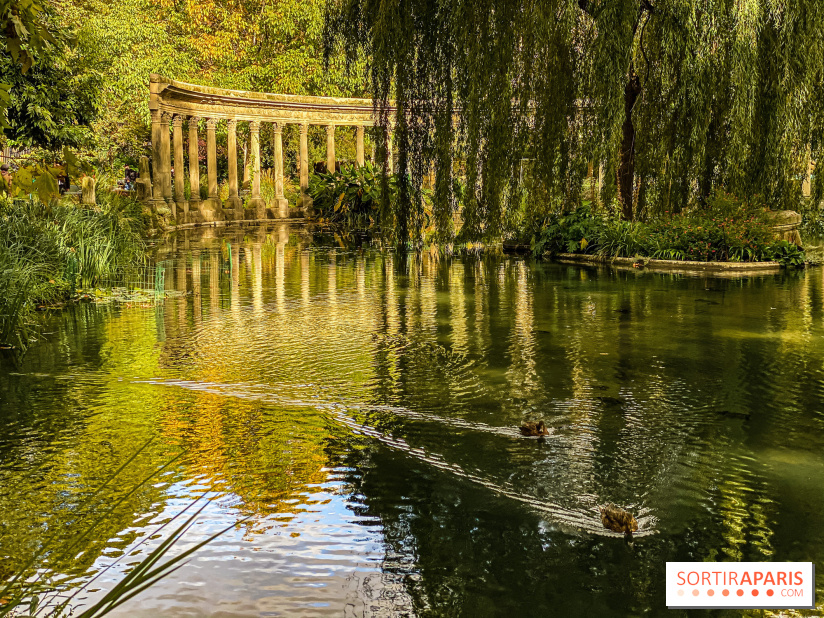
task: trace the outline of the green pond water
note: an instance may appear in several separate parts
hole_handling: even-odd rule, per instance
[[[200,495],[214,498],[173,554],[242,519],[167,579],[118,610],[118,616],[679,616],[665,607],[665,561],[818,561],[824,558],[824,272],[820,270],[731,279],[564,265],[497,256],[451,258],[381,252],[371,244],[275,225],[265,229],[220,229],[180,232],[156,246],[156,259],[165,260],[168,299],[156,305],[80,305],[50,316],[44,337],[19,363],[0,365],[0,577],[22,564],[48,539],[71,540],[112,503],[174,457],[180,455],[101,523],[69,560],[49,553],[48,571],[55,583],[77,586],[120,558],[94,582],[86,599],[95,599],[119,582],[128,566],[160,543],[151,533]],[[602,527],[596,506],[612,501],[636,513],[640,528],[633,545]],[[520,437],[517,428],[524,419],[545,419],[552,434],[542,441]],[[149,444],[104,491],[92,492],[151,438]]]

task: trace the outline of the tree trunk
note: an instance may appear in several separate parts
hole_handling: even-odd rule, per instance
[[[625,106],[625,117],[622,129],[622,141],[619,154],[619,166],[617,171],[619,195],[622,207],[622,214],[624,219],[631,221],[634,217],[633,199],[634,187],[634,168],[635,130],[632,118],[632,111],[636,101],[641,92],[641,83],[632,65],[629,72],[630,76],[625,88],[624,100]]]

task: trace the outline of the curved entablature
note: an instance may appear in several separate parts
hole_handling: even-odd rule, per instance
[[[372,99],[309,96],[255,92],[225,89],[187,83],[169,79],[152,73],[150,80],[150,109],[182,115],[238,120],[326,125],[332,124],[372,126],[376,124]],[[389,107],[388,112],[393,113],[395,108]]]

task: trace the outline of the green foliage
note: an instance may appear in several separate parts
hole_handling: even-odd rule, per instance
[[[716,210],[695,210],[686,214],[672,215],[668,213],[648,223],[627,221],[594,214],[588,206],[583,206],[568,214],[551,216],[533,237],[532,246],[534,255],[561,253],[587,253],[610,257],[626,257],[641,256],[657,259],[701,261],[777,261],[788,266],[798,266],[804,262],[803,252],[795,245],[786,241],[776,241],[762,209],[743,204],[731,196],[721,195]]]
[[[819,239],[824,238],[824,213],[819,205],[812,200],[803,200],[797,210],[802,216],[802,223],[800,231],[803,238],[813,237]]]
[[[317,215],[322,221],[343,223],[352,227],[369,227],[381,220],[381,207],[385,190],[383,186],[380,172],[372,165],[367,163],[363,166],[346,166],[340,171],[314,174],[310,179],[309,192],[313,200]],[[395,177],[390,177],[387,184],[388,190],[387,200],[391,204],[397,200],[397,181]]]
[[[765,222],[753,215],[746,218],[720,217],[704,214],[700,215],[666,217],[655,221],[648,226],[649,239],[644,254],[651,258],[705,261],[758,261],[771,259],[770,248],[773,238],[773,233]]]
[[[0,176],[0,193],[13,197],[25,197],[31,195],[36,195],[42,203],[48,203],[59,196],[57,177],[66,172],[71,178],[76,178],[84,174],[91,175],[95,172],[93,167],[85,161],[81,161],[74,153],[64,146],[63,151],[63,159],[65,163],[61,166],[54,166],[43,163],[34,163],[20,166],[12,176],[11,182],[7,183],[5,179]]]
[[[824,159],[824,4],[820,0],[727,2],[650,2],[646,0],[555,0],[531,4],[516,0],[411,0],[403,4],[386,0],[332,0],[326,28],[328,52],[344,49],[350,58],[370,58],[370,87],[379,104],[382,127],[394,124],[399,178],[409,178],[409,187],[400,184],[396,228],[416,235],[423,209],[415,194],[434,162],[438,179],[434,209],[439,226],[446,219],[436,214],[449,208],[448,179],[455,173],[466,175],[467,191],[463,215],[467,237],[480,239],[500,235],[510,212],[519,208],[520,159],[533,159],[533,199],[527,207],[542,217],[552,211],[570,211],[581,203],[583,180],[590,163],[604,168],[602,202],[612,204],[620,171],[624,175],[621,195],[624,217],[641,219],[700,205],[719,187],[743,196],[762,195],[772,208],[795,207],[809,157]],[[817,175],[816,203],[824,196],[824,175]]]
[[[96,140],[91,149],[96,159],[106,168],[119,170],[124,162],[134,165],[140,155],[148,154],[146,145],[150,139],[150,117],[148,107],[148,83],[151,72],[174,79],[227,88],[298,94],[337,96],[362,96],[366,91],[362,68],[359,64],[347,71],[343,56],[330,57],[329,68],[325,71],[322,44],[324,0],[284,0],[274,3],[263,0],[176,2],[169,0],[90,0],[80,3],[69,0],[58,0],[58,11],[67,22],[79,24],[77,45],[89,67],[103,76],[99,102],[99,115],[93,126]],[[325,145],[325,133],[322,127],[312,127],[309,134],[310,160],[319,160]],[[354,154],[354,139],[345,131],[339,131],[338,156],[345,159],[349,150]],[[298,149],[298,130],[287,127],[283,134],[284,150],[292,154]],[[265,127],[261,136],[262,163],[266,164],[271,142]],[[239,151],[245,142],[245,130],[242,123],[238,132]]]
[[[600,237],[606,225],[606,220],[602,217],[595,215],[588,206],[582,206],[568,214],[554,214],[548,218],[532,242],[532,250],[536,255],[562,253],[590,253],[597,245],[596,239]]]
[[[780,240],[773,243],[770,248],[771,252],[771,258],[784,266],[791,267],[800,267],[804,265],[805,261],[805,254],[798,246],[785,240]]]
[[[50,31],[45,22],[46,12],[44,3],[31,0],[0,0],[0,43],[3,47],[6,55],[19,65],[24,72],[31,68],[34,61],[33,54],[43,50],[49,44],[56,44],[56,39],[54,33]]]
[[[47,47],[33,53],[35,64],[27,71],[9,56],[0,57],[0,82],[9,84],[11,95],[8,106],[8,127],[3,132],[12,143],[27,146],[37,146],[53,151],[59,150],[65,145],[76,147],[89,143],[91,139],[89,126],[96,117],[98,109],[98,96],[102,83],[102,75],[86,66],[86,59],[65,45]]]
[[[25,350],[38,323],[34,313],[37,306],[68,298],[78,286],[90,287],[123,267],[142,262],[144,255],[142,208],[135,202],[102,192],[98,208],[88,208],[67,204],[46,205],[36,200],[5,201],[0,219],[0,343]]]
[[[24,74],[30,69],[37,54],[45,52],[49,45],[56,45],[62,34],[47,25],[46,5],[32,0],[0,0],[0,44],[4,53],[0,55],[0,65],[17,69]],[[13,85],[4,80],[0,84],[0,126],[4,128],[8,127],[5,111],[12,102],[10,91]]]

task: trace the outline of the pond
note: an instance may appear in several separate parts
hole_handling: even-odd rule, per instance
[[[48,539],[71,540],[119,498],[125,499],[83,542],[83,551],[64,559],[50,552],[53,580],[72,586],[97,574],[90,599],[113,587],[129,564],[158,544],[154,530],[201,495],[212,499],[174,553],[229,525],[232,529],[202,549],[181,569],[114,613],[123,616],[667,616],[663,579],[666,560],[816,560],[824,556],[824,284],[822,269],[747,278],[721,278],[566,265],[493,255],[454,257],[381,251],[367,239],[345,239],[283,224],[263,228],[178,231],[155,248],[166,267],[166,302],[135,306],[82,304],[51,316],[44,336],[16,366],[4,364],[0,373],[0,563],[6,573],[23,564]],[[636,513],[640,529],[632,545],[601,526],[597,507],[610,501]],[[552,434],[541,440],[520,437],[517,427],[527,419],[545,419]],[[94,492],[126,462],[115,481]]]

